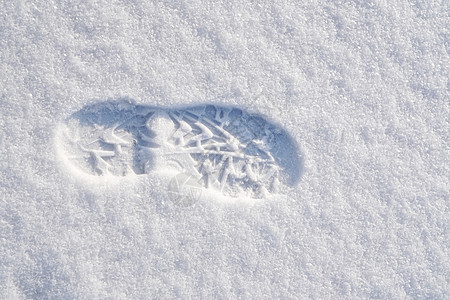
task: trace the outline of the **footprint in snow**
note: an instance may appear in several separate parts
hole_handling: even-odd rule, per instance
[[[213,105],[204,105],[178,108],[156,107],[136,104],[126,100],[102,102],[86,106],[66,119],[63,123],[57,139],[65,159],[75,168],[84,173],[95,176],[123,176],[170,172],[177,175],[172,178],[179,180],[182,173],[187,182],[194,182],[196,195],[200,189],[215,190],[232,197],[246,195],[256,199],[272,193],[282,192],[284,186],[293,186],[301,176],[302,162],[295,143],[283,129],[259,115],[248,113],[238,107],[225,107]],[[175,184],[173,179],[169,186]]]

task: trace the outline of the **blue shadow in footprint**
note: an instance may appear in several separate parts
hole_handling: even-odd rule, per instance
[[[276,189],[281,185],[293,186],[299,181],[303,171],[303,160],[295,141],[282,127],[259,114],[249,113],[238,107],[212,105],[208,104],[179,107],[160,107],[137,104],[129,99],[119,99],[90,104],[66,118],[66,153],[75,166],[92,175],[112,174],[118,176],[125,176],[130,173],[145,174],[155,169],[173,166],[181,172],[188,173],[201,181],[205,188],[214,187],[223,190],[232,195],[241,190],[250,190],[255,194]]]

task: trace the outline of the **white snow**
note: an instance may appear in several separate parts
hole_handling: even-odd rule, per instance
[[[444,299],[450,296],[449,181],[450,130],[448,2],[444,1],[319,1],[154,1],[134,0],[112,1],[18,1],[0,2],[0,299],[135,299],[139,298],[302,299],[313,298]],[[64,120],[88,104],[129,98],[139,104],[170,108],[188,105],[212,104],[235,107],[262,115],[286,130],[297,143],[303,164],[300,182],[281,193],[250,201],[226,201],[212,192],[190,207],[176,206],[167,196],[167,180],[163,177],[141,175],[115,178],[74,175],[58,153],[58,133]],[[127,140],[112,134],[107,138]]]

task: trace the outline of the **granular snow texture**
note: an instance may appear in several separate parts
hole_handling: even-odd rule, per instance
[[[356,298],[389,299],[448,299],[450,294],[449,183],[450,128],[449,79],[449,4],[445,1],[381,1],[160,1],[128,0],[118,1],[17,1],[0,1],[0,298],[5,299],[189,299],[308,299]],[[189,207],[175,205],[168,196],[165,178],[141,175],[128,178],[100,176],[93,181],[74,174],[59,158],[57,133],[64,120],[91,104],[128,98],[138,104],[171,109],[182,106],[211,105],[235,107],[260,115],[284,129],[299,149],[290,159],[302,162],[299,181],[278,194],[272,193],[263,199],[227,201],[211,194]]]

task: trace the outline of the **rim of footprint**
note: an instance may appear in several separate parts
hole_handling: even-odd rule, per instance
[[[164,174],[172,178],[167,181],[169,197],[176,203],[187,205],[194,203],[200,196],[202,191],[217,191],[226,196],[234,197],[247,196],[254,198],[263,198],[269,194],[281,192],[283,186],[291,186],[297,183],[301,176],[302,162],[296,143],[285,130],[260,115],[246,112],[242,108],[211,105],[203,105],[173,108],[142,105],[126,100],[108,101],[87,105],[67,118],[63,123],[58,138],[62,153],[71,166],[84,173],[95,176],[111,175],[116,177],[150,174]],[[189,183],[189,189],[182,185],[183,181]],[[190,196],[180,197],[187,192]]]

